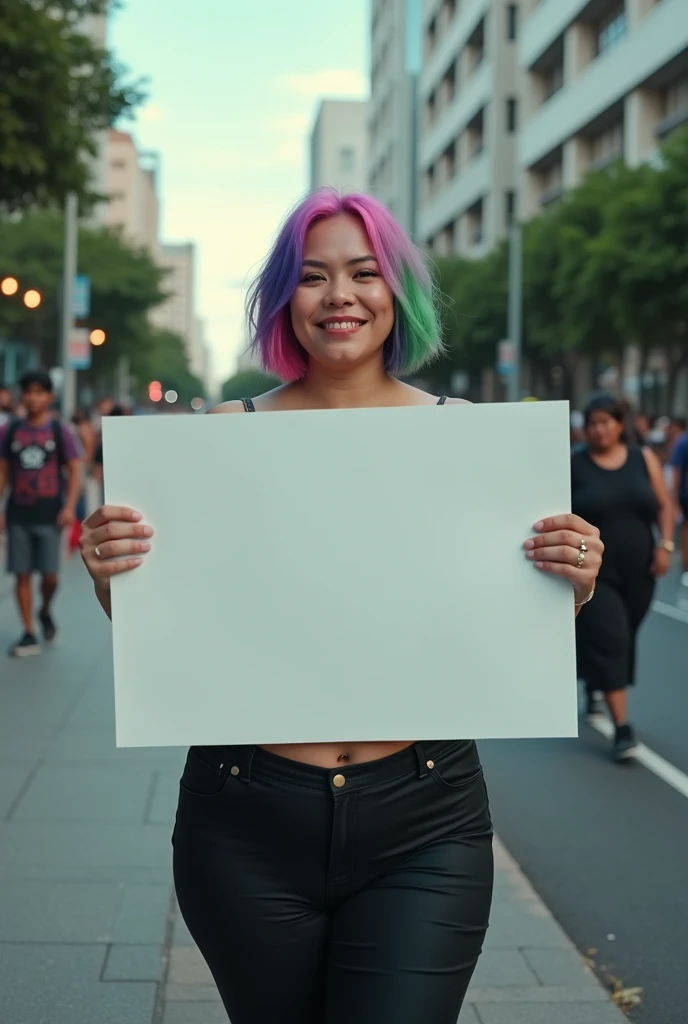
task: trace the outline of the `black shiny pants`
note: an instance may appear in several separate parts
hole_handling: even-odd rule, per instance
[[[488,801],[476,748],[472,741],[432,741],[376,761],[329,770],[282,758],[255,747],[199,747],[190,749],[182,778],[173,844],[175,885],[182,916],[211,970],[232,1024],[455,1024],[483,943],[490,913],[493,877],[492,838]]]

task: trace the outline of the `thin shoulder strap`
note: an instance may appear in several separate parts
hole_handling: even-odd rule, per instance
[[[241,401],[243,405],[246,412],[256,412],[255,407],[253,402],[251,398],[242,398]]]
[[[447,396],[441,396],[438,401],[437,405],[444,405],[446,402]]]

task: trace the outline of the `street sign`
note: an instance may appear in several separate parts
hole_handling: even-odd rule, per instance
[[[70,333],[68,347],[68,358],[70,367],[75,370],[79,370],[88,369],[91,364],[91,346],[89,338],[89,330],[86,328],[73,328]]]
[[[78,320],[89,318],[90,313],[90,280],[88,276],[81,274],[77,274],[74,279],[73,290],[72,305],[73,319]]]
[[[500,375],[508,375],[513,372],[515,360],[515,347],[512,341],[507,340],[499,341],[497,356],[497,370]]]

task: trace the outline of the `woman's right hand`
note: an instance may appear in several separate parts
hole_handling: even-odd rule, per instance
[[[141,514],[130,508],[104,505],[97,510],[83,522],[80,543],[81,557],[96,586],[101,589],[108,589],[110,578],[114,575],[130,571],[139,566],[143,560],[143,555],[151,549],[148,540],[153,534],[152,528],[141,522]]]

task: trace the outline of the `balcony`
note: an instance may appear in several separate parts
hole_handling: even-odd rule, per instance
[[[489,190],[491,174],[491,159],[490,154],[484,153],[479,156],[464,170],[448,183],[421,207],[419,214],[419,236],[425,238],[434,236],[461,213],[479,201]]]
[[[522,125],[519,141],[519,163],[529,168],[556,147],[577,133],[611,106],[622,101],[625,97],[688,47],[688,20],[685,16],[685,0],[664,0],[643,19],[642,26],[590,63],[577,78],[569,82]],[[544,0],[542,7],[547,9],[553,5],[572,6],[568,0]]]
[[[419,166],[426,167],[433,163],[460,133],[471,119],[487,104],[491,96],[492,72],[490,63],[484,61],[464,86],[456,95],[452,103],[439,114],[419,142]]]

